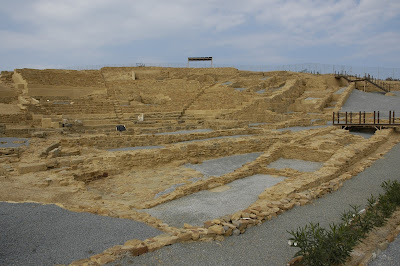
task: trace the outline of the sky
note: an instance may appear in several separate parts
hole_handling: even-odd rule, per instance
[[[400,68],[400,0],[394,0],[200,0],[13,0],[0,3],[0,70],[8,70],[25,67],[36,68],[56,68],[98,65],[133,65],[137,63],[186,64],[187,57],[200,56],[212,56],[215,65],[278,65],[312,63]]]

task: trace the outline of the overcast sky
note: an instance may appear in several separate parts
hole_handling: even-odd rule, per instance
[[[18,67],[34,67],[38,68],[94,65],[103,64],[134,64],[138,62],[161,63],[185,63],[188,56],[213,56],[215,64],[248,65],[262,65],[308,63],[342,64],[347,65],[400,67],[400,0],[248,0],[244,1],[234,0],[45,0],[14,0],[2,2],[0,6],[0,69],[12,69]]]

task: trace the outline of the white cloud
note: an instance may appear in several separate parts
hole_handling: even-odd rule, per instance
[[[258,54],[253,50],[262,50],[268,57],[274,55],[276,61],[283,60],[285,51],[299,47],[310,47],[337,44],[340,48],[358,44],[363,52],[374,53],[374,48],[382,46],[378,36],[386,39],[382,42],[392,45],[399,42],[399,32],[395,30],[385,30],[386,23],[400,16],[400,2],[388,0],[298,0],[249,0],[245,2],[238,0],[206,0],[202,1],[176,0],[167,1],[159,0],[134,1],[125,0],[16,0],[11,3],[6,3],[0,7],[0,11],[9,16],[10,21],[7,25],[16,24],[20,26],[0,30],[1,39],[0,50],[14,51],[20,50],[58,54],[69,52],[77,56],[81,53],[99,55],[93,50],[100,50],[113,45],[133,44],[137,41],[157,41],[156,47],[163,49],[163,40],[171,42],[178,40],[175,45],[180,46],[179,40],[189,36],[194,40],[190,51],[201,50],[224,46],[233,48],[244,55]],[[399,51],[393,48],[385,53]],[[180,50],[189,50],[186,46]],[[207,39],[203,36],[213,36]]]

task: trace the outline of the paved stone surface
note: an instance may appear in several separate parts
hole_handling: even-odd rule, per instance
[[[115,245],[122,244],[126,241],[134,238],[143,240],[163,233],[145,224],[126,219],[120,219],[85,213],[77,213],[66,210],[54,205],[43,205],[32,203],[25,203],[19,204],[0,202],[0,265],[43,265],[68,264],[75,260],[86,258],[95,254],[100,253],[106,249]]]
[[[318,222],[323,226],[327,226],[333,222],[339,222],[343,211],[350,209],[349,205],[360,205],[364,207],[371,194],[377,195],[383,192],[380,184],[384,181],[390,179],[400,181],[400,173],[397,169],[400,156],[400,144],[398,144],[380,160],[376,161],[373,165],[360,174],[345,182],[343,187],[339,190],[304,206],[294,208],[271,220],[259,226],[248,229],[245,234],[235,237],[226,238],[223,242],[215,242],[177,244],[133,258],[129,257],[113,263],[111,265],[207,265],[285,265],[293,256],[297,250],[286,243],[290,236],[287,231],[294,230],[311,222]]]
[[[240,167],[244,164],[255,160],[259,156],[264,153],[260,152],[252,153],[237,155],[229,156],[205,161],[200,164],[186,164],[185,167],[189,167],[202,173],[206,176],[221,176],[228,173],[232,172]]]
[[[218,188],[220,192],[205,190],[162,204],[150,209],[144,210],[151,215],[160,219],[172,226],[181,227],[186,223],[197,226],[202,226],[205,221],[214,219],[245,209],[257,200],[259,194],[263,192],[267,188],[272,186],[284,180],[284,177],[274,177],[267,175],[255,175],[250,177],[245,178],[234,181],[225,186]]]
[[[27,138],[23,138],[7,137],[4,137],[0,138],[0,148],[14,148],[19,147],[24,145],[27,146],[29,145],[29,139]]]

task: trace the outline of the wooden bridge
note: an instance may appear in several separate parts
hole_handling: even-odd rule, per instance
[[[347,75],[347,73],[335,73],[335,78],[338,79],[342,78],[348,81],[349,82],[360,82],[362,81],[367,82],[371,84],[377,88],[384,91],[385,93],[390,92],[391,88],[390,84],[384,82],[384,81],[377,79],[375,79],[368,74],[363,77],[351,76]]]
[[[368,113],[359,111],[361,112],[341,112],[333,113],[332,121],[334,126],[339,126],[343,129],[350,128],[373,128],[377,129],[390,128],[400,128],[400,118],[395,118],[395,111],[389,111],[388,116],[384,118],[379,111],[376,111]]]

